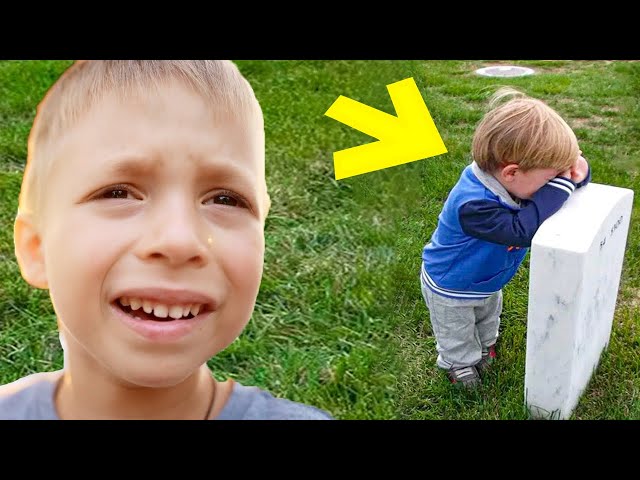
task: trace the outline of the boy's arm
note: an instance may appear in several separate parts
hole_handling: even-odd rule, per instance
[[[487,200],[476,200],[464,204],[459,211],[459,219],[462,229],[466,234],[483,240],[508,246],[529,247],[534,236],[541,224],[548,218],[560,209],[576,188],[576,184],[568,178],[562,177],[556,177],[537,191],[529,201],[519,210],[512,210],[495,201]]]

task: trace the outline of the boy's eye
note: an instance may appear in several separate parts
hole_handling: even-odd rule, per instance
[[[206,204],[212,204],[210,203],[234,207],[247,208],[247,203],[238,195],[234,194],[230,192],[222,192],[213,196],[204,202]]]
[[[103,196],[105,198],[127,198],[127,197],[129,193],[127,190],[120,189],[116,189],[118,190],[110,190],[104,193]]]
[[[101,191],[97,196],[98,199],[120,199],[135,198],[136,196],[132,190],[128,187],[124,185],[115,185]]]
[[[228,195],[218,195],[214,197],[214,203],[223,204],[223,205],[232,206],[236,206],[238,205],[238,201],[234,198]]]

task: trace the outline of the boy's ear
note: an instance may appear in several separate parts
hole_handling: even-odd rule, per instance
[[[48,287],[45,264],[40,234],[32,217],[19,213],[16,218],[14,225],[14,235],[15,253],[22,276],[29,284],[37,288],[47,289]]]
[[[498,171],[501,179],[508,183],[514,181],[516,173],[517,173],[520,167],[516,164],[509,164]]]

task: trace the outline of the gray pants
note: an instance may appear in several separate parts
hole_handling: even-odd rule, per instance
[[[438,352],[437,365],[444,369],[458,368],[473,365],[480,361],[482,352],[487,350],[497,340],[503,301],[502,289],[485,299],[453,299],[436,294],[421,282],[423,296],[429,310],[431,323],[436,340],[436,348]]]

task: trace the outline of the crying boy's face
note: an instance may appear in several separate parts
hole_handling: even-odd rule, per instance
[[[215,120],[201,97],[179,85],[161,88],[160,93],[124,103],[109,95],[95,106],[62,138],[55,151],[55,165],[44,189],[46,212],[40,233],[46,280],[66,343],[66,352],[72,362],[82,361],[131,385],[169,386],[182,380],[239,336],[252,314],[262,274],[264,247],[263,221],[267,206],[264,171],[264,133],[261,118],[250,126],[233,117]]]

